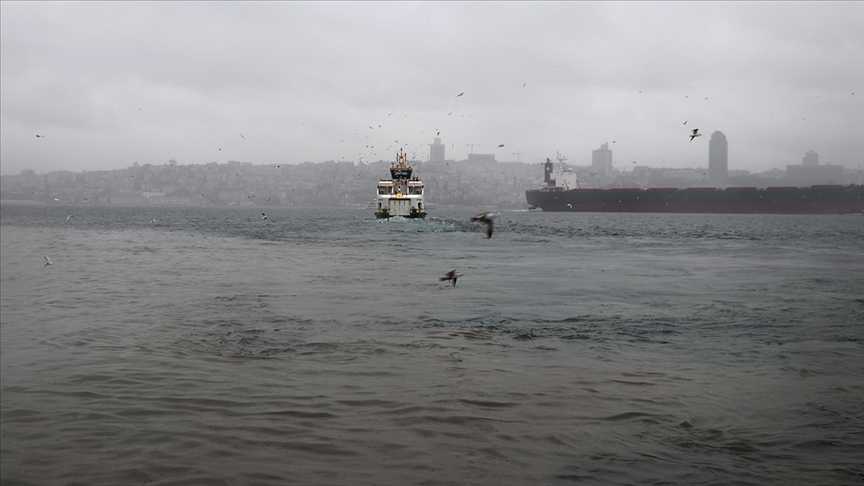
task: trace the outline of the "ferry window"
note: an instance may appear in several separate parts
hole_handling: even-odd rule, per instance
[[[380,186],[378,192],[379,195],[384,195],[389,194],[389,188],[385,186]]]

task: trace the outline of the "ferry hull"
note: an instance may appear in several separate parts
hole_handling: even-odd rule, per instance
[[[404,217],[407,218],[425,218],[427,213],[422,209],[418,207],[417,198],[383,198],[379,208],[375,213],[376,218]]]
[[[419,218],[421,219],[426,217],[427,213],[423,211],[413,211],[407,214],[392,214],[386,210],[380,210],[375,212],[376,218],[380,219],[385,218],[396,217],[398,216],[408,218]]]
[[[864,213],[864,185],[843,186],[781,187],[763,189],[749,188],[693,188],[685,189],[663,188],[641,189],[593,189],[553,190],[545,189],[525,191],[528,205],[547,211],[602,212],[708,213],[753,214],[835,214]]]

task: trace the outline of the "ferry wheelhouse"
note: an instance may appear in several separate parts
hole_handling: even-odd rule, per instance
[[[404,153],[400,150],[395,161],[390,169],[391,180],[381,179],[377,187],[377,194],[375,212],[376,218],[387,218],[399,216],[409,218],[426,218],[426,206],[424,202],[424,185],[418,178],[412,176],[413,168],[407,164]]]

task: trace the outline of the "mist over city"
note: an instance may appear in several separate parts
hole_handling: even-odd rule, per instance
[[[812,150],[822,165],[842,166],[854,183],[864,156],[864,4],[853,2],[690,3],[501,2],[345,3],[330,2],[242,3],[73,3],[1,2],[0,83],[0,171],[5,175],[131,170],[135,166],[176,167],[234,163],[269,166],[332,162],[356,165],[390,161],[401,148],[414,163],[430,162],[430,143],[441,137],[448,159],[458,163],[478,154],[492,155],[498,163],[536,164],[561,153],[572,166],[592,166],[592,152],[608,143],[615,171],[707,168],[708,138],[718,130],[729,140],[728,170],[758,174],[798,164]],[[707,136],[691,141],[693,127]],[[543,176],[534,165],[535,181]]]

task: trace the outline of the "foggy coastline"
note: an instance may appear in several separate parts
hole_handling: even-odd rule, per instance
[[[53,171],[43,175],[27,169],[20,174],[0,176],[0,199],[6,201],[81,204],[222,206],[227,205],[277,206],[358,206],[373,198],[375,185],[379,179],[386,178],[391,161],[361,163],[329,161],[294,165],[277,165],[234,162],[182,165],[171,163],[163,165],[137,164],[125,169],[81,172]],[[418,177],[424,182],[430,203],[441,205],[484,205],[502,208],[526,208],[525,191],[538,188],[543,184],[543,168],[541,163],[499,162],[488,156],[477,160],[418,162],[414,164]],[[706,169],[641,168],[616,171],[609,176],[598,176],[589,166],[555,162],[557,172],[564,167],[577,176],[581,187],[710,187]],[[728,186],[758,187],[781,186],[803,186],[826,183],[847,185],[859,182],[860,174],[853,170],[844,170],[842,178],[826,179],[789,178],[785,170],[775,169],[764,173],[752,174],[747,171],[733,170],[729,173]]]

